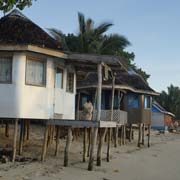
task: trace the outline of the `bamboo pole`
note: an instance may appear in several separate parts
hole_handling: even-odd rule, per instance
[[[19,144],[19,155],[23,154],[22,153],[23,147],[23,142],[24,128],[24,121],[22,118],[20,121],[20,131]]]
[[[9,123],[7,121],[5,124],[5,136],[8,137],[9,137]]]
[[[56,158],[58,155],[59,149],[59,145],[60,139],[59,141],[60,135],[60,127],[58,126],[56,126],[56,143],[55,154]]]
[[[132,124],[130,124],[129,129],[129,142],[133,141],[132,140]]]
[[[150,147],[150,141],[151,129],[151,125],[149,123],[148,128],[148,147]]]
[[[44,138],[42,150],[41,159],[43,162],[45,159],[45,158],[47,151],[47,145],[48,141],[47,143],[48,139],[48,135],[49,127],[50,126],[46,125],[44,134]]]
[[[101,162],[102,158],[101,157],[102,153],[102,149],[105,137],[107,130],[107,128],[101,128],[100,131],[99,141],[97,155],[97,166],[101,166]]]
[[[115,91],[114,93],[115,89],[114,91],[115,87],[114,89],[115,81],[115,77],[113,74],[112,81],[112,94],[111,109],[111,114],[110,121],[113,121],[113,116],[114,102],[114,95]],[[112,128],[108,128],[108,135],[107,150],[107,162],[111,161],[110,160],[110,150],[111,142]]]
[[[117,127],[119,126],[115,127],[115,134],[114,147],[117,147],[118,145],[118,135],[119,127]]]
[[[26,123],[27,129],[26,140],[29,140],[30,134],[30,120],[27,120],[27,125]]]
[[[142,127],[142,145],[144,145],[145,132],[145,124],[143,122]]]
[[[84,128],[84,132],[83,141],[83,162],[86,162],[87,146],[86,147],[87,141],[87,128]]]
[[[140,147],[141,143],[141,132],[142,128],[141,127],[141,123],[139,123],[139,127],[138,138],[138,147]]]
[[[67,167],[69,162],[69,152],[72,140],[72,131],[71,127],[68,127],[68,133],[66,143],[64,154],[64,166]]]
[[[17,140],[18,126],[18,119],[15,119],[14,133],[14,137],[13,146],[13,151],[12,162],[15,162],[16,154],[16,148]]]
[[[101,115],[101,102],[102,86],[102,64],[98,64],[98,82],[97,97],[97,119],[95,120],[100,121]],[[91,147],[89,161],[88,170],[91,171],[93,170],[94,154],[94,150],[96,143],[97,139],[98,129],[96,126],[92,132],[93,134],[91,140]]]

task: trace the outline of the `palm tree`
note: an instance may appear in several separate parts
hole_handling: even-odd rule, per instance
[[[50,32],[54,38],[60,41],[66,50],[68,49],[69,50],[73,52],[87,53],[104,54],[117,55],[117,52],[121,51],[129,45],[130,45],[130,43],[125,37],[118,34],[105,35],[105,34],[113,24],[109,22],[104,22],[97,26],[96,27],[94,22],[90,17],[86,20],[84,15],[82,13],[78,13],[78,14],[79,31],[77,35],[72,34],[68,34],[67,36],[63,35],[62,32],[55,29],[49,29]]]

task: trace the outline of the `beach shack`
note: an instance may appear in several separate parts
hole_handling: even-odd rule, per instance
[[[152,108],[152,116],[151,125],[152,129],[162,131],[164,132],[168,130],[168,127],[172,125],[173,121],[173,120],[175,116],[173,113],[169,112],[162,107],[157,101],[153,101]]]
[[[45,31],[17,10],[13,10],[12,12],[0,19],[0,119],[7,125],[8,120],[11,119],[15,121],[13,153],[12,161],[15,161],[16,149],[16,143],[18,128],[18,122],[20,122],[20,138],[19,155],[22,151],[23,136],[25,135],[26,125],[31,120],[67,119],[75,119],[75,105],[76,83],[76,75],[74,66],[70,63],[66,64],[67,59],[67,55],[62,52],[61,44],[48,35]]]

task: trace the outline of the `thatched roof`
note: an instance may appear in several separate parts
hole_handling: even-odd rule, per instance
[[[115,88],[125,90],[134,92],[139,93],[149,94],[154,95],[159,95],[151,88],[150,88],[148,84],[143,80],[141,76],[135,73],[129,72],[116,71],[115,86]],[[81,89],[96,88],[98,83],[98,79],[97,74],[96,72],[89,72],[91,73],[87,73],[85,77],[77,82],[77,89]],[[102,86],[104,87],[102,88],[111,88],[112,86],[112,80],[110,79],[108,80],[103,80]]]
[[[17,10],[13,10],[12,12],[5,16],[0,19],[0,45],[34,45],[45,48],[44,47],[52,49],[61,49],[61,45],[47,33],[41,28],[30,20],[20,12]]]

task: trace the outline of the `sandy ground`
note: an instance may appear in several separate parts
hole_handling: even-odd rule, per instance
[[[57,180],[55,179],[64,180],[97,180],[117,180],[121,179],[126,180],[162,180],[180,180],[180,134],[158,134],[157,132],[153,132],[151,142],[152,146],[148,149],[146,145],[140,148],[136,148],[136,139],[131,143],[129,143],[125,146],[120,146],[117,148],[112,148],[112,153],[111,162],[107,163],[105,160],[106,147],[104,147],[103,156],[102,167],[93,166],[95,167],[93,172],[87,171],[88,163],[82,163],[82,144],[81,140],[75,141],[72,144],[70,156],[70,163],[69,167],[65,168],[63,166],[63,160],[64,140],[61,141],[60,153],[58,158],[53,157],[54,151],[54,144],[51,145],[48,150],[48,154],[45,162],[30,162],[12,163],[0,164],[0,180]],[[24,151],[24,155],[28,156],[39,157],[41,152],[42,138],[43,133],[42,128],[38,127],[33,127],[33,133],[31,133],[31,140],[25,144]],[[0,144],[2,147],[2,143],[7,142],[5,146],[10,146],[11,141],[12,143],[12,138],[8,139],[4,138],[2,131],[0,131]]]

